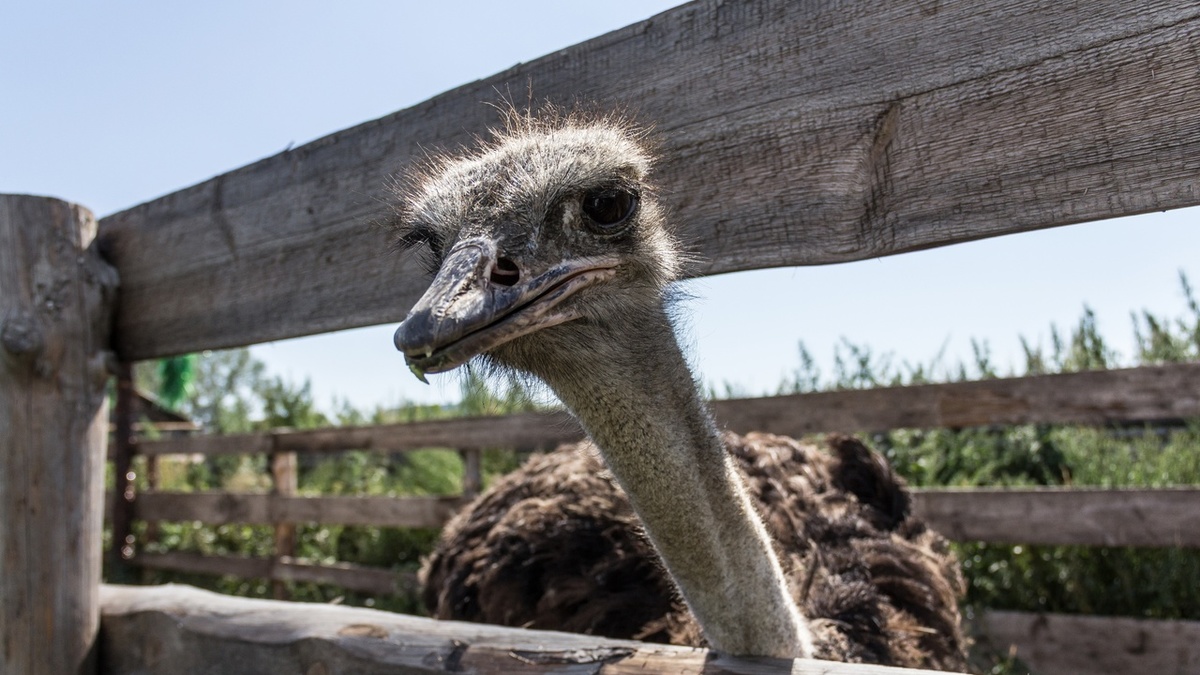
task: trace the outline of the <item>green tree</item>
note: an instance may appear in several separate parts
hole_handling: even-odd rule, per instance
[[[330,420],[318,410],[311,389],[311,383],[307,378],[302,385],[296,385],[277,376],[270,378],[259,378],[253,390],[261,407],[262,417],[254,426],[266,430],[280,428],[306,429],[330,426]]]
[[[247,348],[233,350],[205,352],[197,358],[196,373],[192,393],[181,407],[181,411],[185,413],[211,433],[239,433],[251,431],[254,426],[252,418],[258,411],[257,393],[261,388],[266,366],[251,355]]]

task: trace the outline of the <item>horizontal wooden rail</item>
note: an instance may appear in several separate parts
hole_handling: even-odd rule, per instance
[[[1120,489],[1055,488],[1003,489],[972,488],[968,489],[923,489],[914,491],[914,511],[951,540],[1034,544],[1200,548],[1200,534],[1195,514],[1200,511],[1200,488]],[[148,492],[139,495],[134,505],[136,517],[150,521],[196,521],[213,524],[311,522],[329,524],[440,528],[465,500],[455,497],[428,498],[344,497],[285,497],[261,494]]]
[[[939,384],[829,392],[713,402],[718,421],[736,431],[763,430],[795,436],[818,432],[847,432],[878,431],[900,428],[934,428],[1046,423],[1102,425],[1107,423],[1200,417],[1200,363],[1194,363]]]
[[[460,497],[304,497],[267,494],[242,494],[222,492],[142,492],[137,496],[134,506],[135,517],[147,521],[196,521],[211,524],[248,523],[256,524],[307,523],[384,526],[401,528],[440,527],[465,501]]]
[[[380,596],[415,592],[417,587],[416,574],[409,572],[398,572],[386,569],[343,563],[317,565],[285,557],[279,559],[233,556],[206,555],[184,552],[141,553],[129,561],[131,565],[152,569],[214,575],[225,575],[248,579],[256,578],[287,582],[306,582],[335,585],[349,590]]]
[[[360,608],[228,597],[185,586],[134,587],[106,585],[102,587],[101,672],[111,675],[172,675],[176,673],[217,672],[232,675],[292,675],[296,673],[387,673],[397,675],[430,675],[451,672],[516,675],[548,673],[601,673],[612,675],[671,672],[680,675],[790,675],[798,673],[821,673],[827,675],[935,675],[932,671],[806,660],[744,659],[720,655],[704,650],[564,633],[435,620]]]
[[[143,441],[136,445],[137,452],[144,455],[185,454],[245,454],[279,452],[342,452],[348,450],[402,451],[424,448],[495,448],[550,449],[561,443],[580,439],[583,435],[574,418],[564,412],[524,413],[505,416],[467,418],[391,424],[366,427],[339,427],[299,431],[279,430],[271,432],[217,436],[199,436]]]
[[[914,511],[934,528],[951,540],[1023,544],[1200,548],[1200,488],[1114,489],[1068,488],[995,489],[988,488],[924,489],[915,491]]]
[[[1051,675],[1127,675],[1200,673],[1200,622],[1034,613],[989,610],[984,612],[975,632],[1000,653],[1012,653],[1023,661],[1036,673]]]
[[[819,432],[855,432],[907,428],[962,427],[1029,423],[1100,424],[1200,417],[1200,362],[1078,373],[861,390],[836,391],[761,398],[715,401],[712,406],[721,425],[738,432],[757,430],[797,436]],[[273,451],[336,452],[352,449],[396,451],[430,447],[546,449],[584,436],[575,421],[563,411],[492,417],[465,418],[367,427],[349,427],[222,436],[202,436],[143,441],[135,449],[143,455],[268,453]]]
[[[1168,621],[1115,617],[1085,616],[987,610],[973,622],[972,632],[999,654],[1012,653],[1038,672],[1061,674],[1078,673],[1180,673],[1200,671],[1200,621]],[[415,589],[415,575],[374,568],[348,565],[322,566],[287,561],[272,567],[269,559],[212,556],[178,553],[140,555],[130,562],[143,567],[196,573],[334,584],[351,590],[380,596]]]
[[[106,585],[101,588],[103,672],[115,675],[207,672],[273,674],[313,672],[342,672],[344,664],[353,663],[356,670],[420,675],[450,671],[485,673],[602,672],[608,675],[649,672],[765,675],[775,673],[823,673],[830,675],[930,674],[926,671],[807,661],[741,660],[692,649],[568,634],[434,620],[357,608],[228,597],[185,586],[130,587]],[[1150,673],[1192,673],[1200,671],[1200,622],[985,611],[974,626],[977,639],[985,640],[999,653],[1013,653],[1039,673],[1131,675]],[[168,645],[171,649],[150,649],[147,645]]]
[[[681,237],[701,261],[692,274],[855,260],[1035,229],[1200,204],[1194,169],[1200,162],[1200,117],[1190,114],[1200,83],[1200,57],[1191,38],[1200,31],[1200,4],[1173,0],[1012,3],[853,0],[835,3],[693,3],[435,97],[420,105],[329,136],[101,220],[100,235],[122,277],[115,339],[122,359],[135,360],[398,321],[428,282],[415,258],[390,254],[388,228],[371,225],[390,218],[388,179],[433,148],[459,146],[498,121],[488,105],[502,92],[566,102],[581,99],[632,107],[656,128],[662,150],[656,176],[668,207],[681,223]]]

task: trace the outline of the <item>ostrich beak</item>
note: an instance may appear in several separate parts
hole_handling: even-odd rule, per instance
[[[582,289],[608,280],[616,276],[616,258],[582,258],[565,261],[535,276],[508,273],[497,275],[495,271],[497,257],[495,243],[478,237],[460,242],[447,255],[429,288],[410,311],[395,333],[394,342],[415,375],[424,381],[424,374],[452,370],[476,356],[521,336],[582,317],[581,311],[561,304]]]

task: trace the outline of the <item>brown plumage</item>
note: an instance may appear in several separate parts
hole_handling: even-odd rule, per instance
[[[744,436],[728,433],[722,436],[790,573],[792,591],[814,634],[817,659],[965,671],[965,647],[956,600],[964,589],[958,566],[944,539],[909,514],[910,499],[901,482],[883,459],[852,437],[829,436],[826,451],[787,437],[753,432]],[[519,470],[504,477],[445,526],[444,534],[421,572],[426,606],[434,617],[696,646],[705,645],[700,630],[673,588],[623,491],[605,470],[595,448],[586,441],[533,457]]]

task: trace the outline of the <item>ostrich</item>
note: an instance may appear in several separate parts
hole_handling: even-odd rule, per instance
[[[402,247],[427,245],[433,281],[396,331],[395,343],[416,375],[449,371],[478,356],[487,364],[524,373],[544,382],[577,417],[590,440],[533,459],[454,518],[422,573],[433,616],[710,646],[726,654],[815,658],[952,669],[966,666],[957,604],[962,580],[943,539],[908,515],[908,496],[886,463],[852,438],[829,438],[830,453],[779,436],[722,434],[714,423],[673,333],[669,286],[680,274],[683,255],[648,178],[653,160],[642,130],[621,117],[546,110],[539,114],[508,112],[505,127],[475,153],[433,158],[407,181],[399,196]]]

